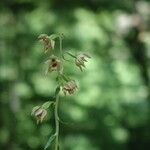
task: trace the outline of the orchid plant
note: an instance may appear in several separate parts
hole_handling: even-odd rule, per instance
[[[55,89],[54,100],[45,102],[43,105],[39,106],[35,106],[32,110],[31,115],[34,116],[37,121],[37,125],[38,123],[42,123],[47,114],[47,108],[48,110],[51,105],[54,105],[54,109],[55,127],[55,132],[49,139],[46,145],[45,146],[44,150],[51,146],[51,142],[55,141],[54,142],[54,150],[58,150],[59,148],[59,124],[60,120],[58,115],[59,97],[60,91],[62,90],[65,95],[70,94],[74,94],[78,88],[76,83],[75,80],[71,79],[65,74],[64,70],[64,66],[63,62],[68,60],[64,59],[64,55],[65,53],[72,57],[74,60],[76,66],[77,66],[82,72],[84,67],[85,69],[85,62],[87,62],[87,59],[92,57],[89,56],[89,55],[84,52],[80,52],[79,54],[75,55],[69,52],[64,52],[62,47],[62,43],[63,39],[64,38],[62,34],[53,34],[49,36],[46,34],[42,34],[38,36],[38,39],[42,42],[43,46],[44,53],[50,52],[50,54],[49,58],[46,62],[46,63],[48,66],[45,72],[46,75],[49,74],[53,73],[51,72],[56,72],[56,74],[57,88]],[[54,48],[55,50],[55,45],[57,38],[59,41],[59,48],[60,54],[59,56],[55,56],[53,53]]]

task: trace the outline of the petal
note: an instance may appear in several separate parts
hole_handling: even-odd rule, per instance
[[[55,42],[54,40],[50,40],[52,50],[53,48],[54,50]]]
[[[37,106],[33,107],[31,114],[32,115],[34,115],[36,111],[40,108],[40,106]]]

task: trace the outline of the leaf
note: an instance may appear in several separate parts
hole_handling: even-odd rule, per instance
[[[60,74],[56,77],[56,80],[59,84],[61,82],[61,78]]]
[[[64,80],[68,82],[70,79],[66,76],[63,74],[61,76],[63,79]]]
[[[74,58],[75,58],[77,57],[69,52],[66,52],[67,54]]]
[[[51,39],[50,42],[51,40],[51,45],[52,49],[54,49],[55,43],[55,41]]]
[[[44,150],[45,150],[50,146],[52,141],[55,139],[56,135],[57,134],[55,134],[51,136],[47,142],[44,148]]]
[[[58,93],[60,92],[60,87],[58,86],[55,91],[55,96],[59,94]]]
[[[49,101],[47,102],[45,102],[42,106],[42,108],[47,109],[49,108],[52,103],[53,105],[53,102]]]

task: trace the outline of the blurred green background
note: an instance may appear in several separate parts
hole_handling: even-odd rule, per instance
[[[44,62],[47,58],[43,53],[42,47],[37,38],[39,34],[44,33],[48,34],[57,33],[63,33],[65,37],[63,45],[64,50],[70,50],[74,53],[81,51],[88,51],[92,58],[86,65],[86,68],[83,73],[72,63],[65,63],[66,71],[70,76],[78,81],[79,89],[75,95],[65,97],[62,93],[59,112],[60,118],[69,124],[61,124],[60,135],[60,150],[148,150],[150,146],[150,29],[150,0],[140,0],[75,0],[1,0],[0,3],[0,150],[42,150],[49,137],[54,131],[54,125],[53,110],[49,111],[48,116],[42,124],[36,126],[36,122],[30,115],[31,111],[34,106],[49,100],[56,88],[56,83],[53,75],[45,76],[43,71],[44,69]]]

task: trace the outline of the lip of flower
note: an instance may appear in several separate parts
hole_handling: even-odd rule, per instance
[[[56,56],[53,56],[48,60],[45,62],[48,63],[48,69],[46,70],[46,74],[49,72],[55,71],[59,71],[60,70],[60,66],[61,62]]]
[[[74,83],[76,82],[72,80],[72,81],[67,82],[63,87],[63,91],[66,96],[67,92],[70,94],[72,94],[76,91],[77,87],[76,83]]]
[[[44,110],[40,108],[39,109],[35,111],[35,116],[37,117],[41,117],[43,113]]]

